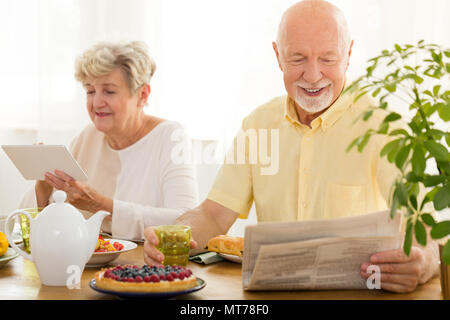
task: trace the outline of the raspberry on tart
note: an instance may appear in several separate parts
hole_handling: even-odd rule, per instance
[[[118,266],[107,268],[103,268],[95,274],[96,286],[101,289],[125,292],[165,292],[185,290],[197,286],[197,278],[192,273],[190,269],[180,266],[167,266],[145,265],[141,267],[134,265],[118,265]]]

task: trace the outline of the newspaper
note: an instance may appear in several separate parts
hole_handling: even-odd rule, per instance
[[[339,219],[274,223],[265,222],[245,228],[244,256],[242,270],[243,286],[245,290],[301,290],[362,289],[366,288],[366,281],[360,276],[360,265],[364,262],[368,261],[372,253],[400,248],[403,240],[403,235],[400,231],[400,222],[401,218],[398,213],[393,220],[389,217],[391,213],[387,210],[355,217],[348,217]]]

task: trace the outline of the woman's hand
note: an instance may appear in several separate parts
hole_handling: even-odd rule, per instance
[[[56,189],[65,191],[67,195],[67,201],[79,209],[88,211],[94,213],[100,210],[104,210],[112,213],[113,205],[113,200],[103,196],[88,185],[84,183],[75,180],[70,176],[64,172],[56,169],[54,174],[47,172],[45,175],[45,182]]]
[[[37,203],[38,208],[43,208],[47,206],[49,202],[49,198],[51,195],[53,191],[53,186],[47,183],[46,181],[42,180],[37,180],[35,186],[35,191]]]

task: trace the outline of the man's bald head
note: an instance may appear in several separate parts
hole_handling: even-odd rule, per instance
[[[345,84],[345,74],[348,67],[353,42],[351,38],[346,20],[342,12],[335,6],[323,0],[304,0],[288,8],[281,19],[277,40],[273,45],[280,68],[283,72],[285,85],[288,94],[296,103],[299,115],[306,114],[315,117],[329,108],[340,95]]]
[[[339,8],[332,4],[324,0],[304,0],[293,5],[286,10],[282,16],[278,30],[277,38],[276,42],[279,49],[283,47],[285,41],[289,34],[295,30],[302,29],[307,32],[311,30],[312,33],[314,29],[334,29],[337,31],[338,39],[343,50],[348,50],[351,42],[351,36],[345,16]]]

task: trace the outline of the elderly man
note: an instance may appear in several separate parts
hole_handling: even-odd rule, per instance
[[[263,170],[263,163],[250,161],[252,148],[232,148],[231,154],[245,158],[244,163],[225,163],[220,170],[206,200],[197,207],[178,218],[177,223],[191,226],[194,240],[191,245],[193,254],[203,249],[210,238],[219,234],[225,234],[238,217],[247,215],[254,200],[258,221],[288,221],[335,218],[372,212],[386,209],[391,185],[398,173],[396,168],[379,156],[380,149],[386,142],[383,137],[374,137],[362,153],[345,151],[352,140],[366,131],[368,126],[375,127],[383,119],[384,114],[372,117],[368,123],[353,121],[369,103],[368,98],[360,99],[355,105],[352,94],[342,94],[346,81],[345,73],[348,67],[353,45],[345,18],[339,9],[326,1],[316,0],[305,0],[294,5],[285,12],[280,23],[277,40],[273,45],[280,69],[283,73],[287,96],[274,99],[254,111],[243,121],[242,132],[256,131],[260,139],[263,131],[274,133],[275,128],[278,140],[268,148],[279,148],[279,164],[277,172],[267,175]],[[361,264],[361,276],[368,277],[366,270],[370,263],[380,266],[382,289],[398,292],[409,292],[414,290],[418,284],[426,282],[436,273],[438,264],[437,246],[430,241],[428,247],[413,246],[410,255],[406,256],[401,249],[372,254],[370,261]],[[144,259],[146,263],[160,263],[164,257],[155,247],[157,240],[152,228],[146,228],[145,233]]]

